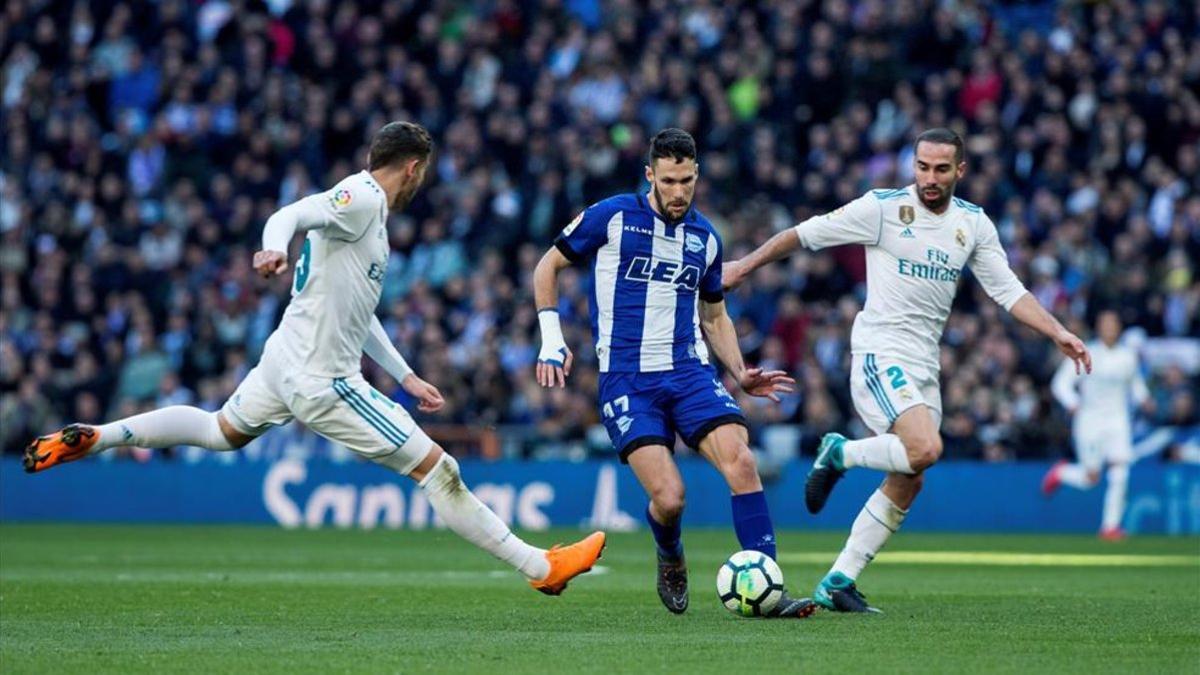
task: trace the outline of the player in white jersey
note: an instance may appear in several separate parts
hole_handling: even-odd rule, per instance
[[[868,289],[866,303],[853,324],[851,389],[855,409],[876,437],[849,441],[839,434],[826,434],[806,483],[805,503],[812,513],[820,511],[837,481],[849,468],[862,466],[887,472],[887,477],[858,515],[844,550],[816,590],[814,601],[835,611],[873,611],[856,587],[856,578],[894,532],[898,530],[921,487],[924,473],[942,454],[938,346],[963,267],[968,265],[987,293],[1020,321],[1052,339],[1077,368],[1090,369],[1090,357],[1083,343],[1037,303],[1011,271],[994,225],[979,207],[952,196],[956,185],[966,171],[961,137],[947,129],[932,129],[921,134],[915,141],[915,185],[893,190],[875,190],[826,215],[811,218],[775,236],[745,258],[725,265],[725,287],[734,287],[756,268],[784,257],[803,246],[812,250],[847,244],[866,246]]]
[[[1107,310],[1097,315],[1096,332],[1098,340],[1088,345],[1094,361],[1092,373],[1087,379],[1078,377],[1069,361],[1064,361],[1056,372],[1051,384],[1051,390],[1057,400],[1073,417],[1073,437],[1078,463],[1059,462],[1047,473],[1042,484],[1043,493],[1050,497],[1062,484],[1085,491],[1094,487],[1099,480],[1101,470],[1107,465],[1107,484],[1099,536],[1107,540],[1121,540],[1126,536],[1121,524],[1125,508],[1130,466],[1133,462],[1130,405],[1147,406],[1151,400],[1140,370],[1137,353],[1133,349],[1117,344],[1123,328],[1115,311]]]
[[[359,371],[364,352],[393,376],[425,412],[436,412],[445,404],[437,388],[418,377],[396,350],[375,314],[388,257],[387,215],[406,206],[423,182],[433,143],[425,129],[409,122],[392,122],[379,130],[371,143],[368,169],[344,179],[329,191],[303,198],[271,215],[263,231],[263,250],[254,253],[253,267],[266,278],[288,272],[288,247],[296,231],[307,232],[294,275],[291,301],[277,330],[267,339],[262,358],[217,414],[186,406],[172,406],[95,427],[75,424],[32,442],[25,451],[25,469],[32,473],[118,446],[167,447],[184,444],[225,451],[240,448],[273,427],[296,419],[312,430],[374,462],[417,480],[435,511],[452,530],[522,572],[535,589],[557,596],[571,579],[591,568],[604,546],[604,533],[598,532],[573,545],[545,551],[523,542],[464,485],[456,460],[432,441],[406,411],[369,385]]]

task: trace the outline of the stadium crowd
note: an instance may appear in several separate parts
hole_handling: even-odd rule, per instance
[[[405,213],[391,217],[392,253],[380,313],[400,350],[448,399],[441,421],[532,429],[530,449],[595,437],[597,376],[587,317],[587,275],[578,269],[566,273],[561,311],[577,364],[567,389],[540,390],[532,373],[538,345],[530,275],[539,256],[578,210],[612,193],[642,189],[645,140],[665,125],[689,129],[700,146],[699,206],[723,232],[727,258],[739,257],[780,229],[849,201],[870,188],[903,186],[911,180],[911,138],[923,128],[949,125],[967,138],[969,172],[957,194],[984,207],[996,222],[1015,270],[1040,301],[1085,336],[1098,309],[1113,305],[1148,345],[1177,345],[1200,335],[1200,4],[1157,0],[1092,3],[849,0],[768,2],[633,0],[265,0],[8,0],[0,18],[0,438],[7,453],[68,420],[92,422],[176,402],[216,409],[253,364],[287,302],[290,280],[261,281],[249,266],[264,220],[276,208],[362,168],[369,134],[390,119],[411,119],[429,127],[438,145],[428,185]],[[802,385],[782,406],[741,399],[756,430],[777,421],[801,424],[807,441],[838,427],[861,433],[848,395],[849,329],[866,291],[861,249],[796,255],[726,297],[749,362],[787,368]],[[967,278],[945,333],[942,368],[947,456],[1001,459],[1065,455],[1068,425],[1046,386],[1059,358],[1049,343],[1017,327]],[[1182,362],[1151,358],[1149,424],[1197,425],[1197,375]],[[370,380],[402,401],[397,384],[368,362]]]

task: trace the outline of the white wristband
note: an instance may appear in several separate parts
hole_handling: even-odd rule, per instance
[[[563,366],[567,350],[557,310],[547,309],[539,311],[538,315],[542,342],[542,346],[538,356],[538,361],[558,366]]]
[[[557,310],[549,309],[539,310],[538,316],[539,324],[543,343],[561,344],[565,344],[565,340],[562,332],[560,320]]]

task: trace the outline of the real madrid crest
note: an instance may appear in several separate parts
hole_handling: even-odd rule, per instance
[[[899,207],[899,219],[906,225],[911,225],[915,219],[915,211],[913,207],[909,205],[903,205]]]
[[[964,232],[961,228],[957,228],[955,235],[955,240],[958,245],[965,248],[966,244],[966,237]]]

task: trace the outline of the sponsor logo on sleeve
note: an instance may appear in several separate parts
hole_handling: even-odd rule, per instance
[[[330,204],[336,209],[343,209],[349,206],[353,199],[352,193],[346,189],[337,189],[330,197]]]
[[[562,235],[565,237],[570,236],[577,228],[581,222],[584,214],[584,212],[580,212],[562,231]]]

